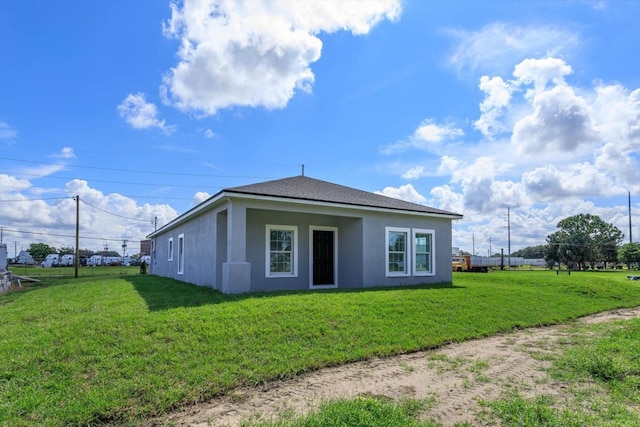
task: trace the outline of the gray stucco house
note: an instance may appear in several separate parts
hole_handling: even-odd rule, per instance
[[[240,293],[258,291],[333,288],[347,288],[451,282],[452,220],[461,219],[462,215],[302,176],[282,179],[224,189],[152,233],[151,273],[219,290],[224,293]]]

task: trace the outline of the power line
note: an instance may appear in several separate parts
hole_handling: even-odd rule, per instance
[[[58,200],[73,199],[73,197],[67,197],[69,196],[65,197],[46,198],[28,199],[15,200],[5,199],[0,199],[0,202],[26,202],[39,201]]]
[[[185,185],[172,183],[168,184],[164,183],[145,183],[141,182],[121,181],[117,181],[94,179],[90,179],[74,177],[58,176],[47,176],[47,179],[59,179],[72,180],[79,179],[88,181],[93,182],[97,182],[114,184],[135,185],[151,186],[164,187],[169,187],[192,188],[202,189],[204,185]],[[16,175],[24,175],[28,176],[41,177],[41,174],[34,174],[23,172],[13,172],[4,170],[0,170],[0,172],[5,173]]]
[[[90,206],[102,212],[118,217],[129,220],[145,222],[153,223],[153,220],[148,220],[144,219],[127,217],[122,215],[111,212],[98,207],[86,201],[81,199],[80,201],[85,204]]]
[[[10,158],[4,157],[0,157],[3,160],[18,161],[28,163],[61,166],[73,166],[74,168],[78,168],[94,170],[101,170],[121,172],[125,172],[149,174],[153,174],[175,176],[204,177],[215,178],[240,178],[263,179],[269,179],[274,177],[258,176],[245,176],[223,175],[199,174],[171,172],[158,171],[140,170],[135,170],[119,168],[110,168],[93,166],[71,165],[64,163],[56,163]]]
[[[48,236],[73,238],[76,236],[72,235],[39,232],[24,231],[11,229],[3,228],[4,232],[10,232],[23,234]],[[120,242],[123,240],[120,238],[109,238],[101,237],[85,236],[81,236],[82,239],[94,240],[109,241],[115,241]],[[142,240],[137,240],[133,239],[128,241],[136,242],[140,242]]]

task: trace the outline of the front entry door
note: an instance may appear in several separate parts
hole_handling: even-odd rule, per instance
[[[313,286],[334,285],[334,272],[335,268],[334,263],[334,231],[322,230],[313,230]]]

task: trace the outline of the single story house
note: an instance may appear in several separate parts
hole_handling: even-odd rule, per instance
[[[333,288],[347,288],[451,282],[452,220],[461,219],[462,215],[339,185],[301,175],[293,177],[224,189],[147,236],[152,240],[150,273],[216,289],[224,293],[241,293],[257,291]]]

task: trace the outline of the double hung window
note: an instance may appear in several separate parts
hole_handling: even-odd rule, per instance
[[[386,275],[391,277],[396,276],[425,276],[435,274],[434,269],[434,252],[433,248],[434,238],[434,231],[425,229],[416,229],[393,227],[386,227]]]
[[[297,266],[298,246],[297,241],[298,230],[296,226],[267,225],[266,230],[266,277],[297,276]]]

